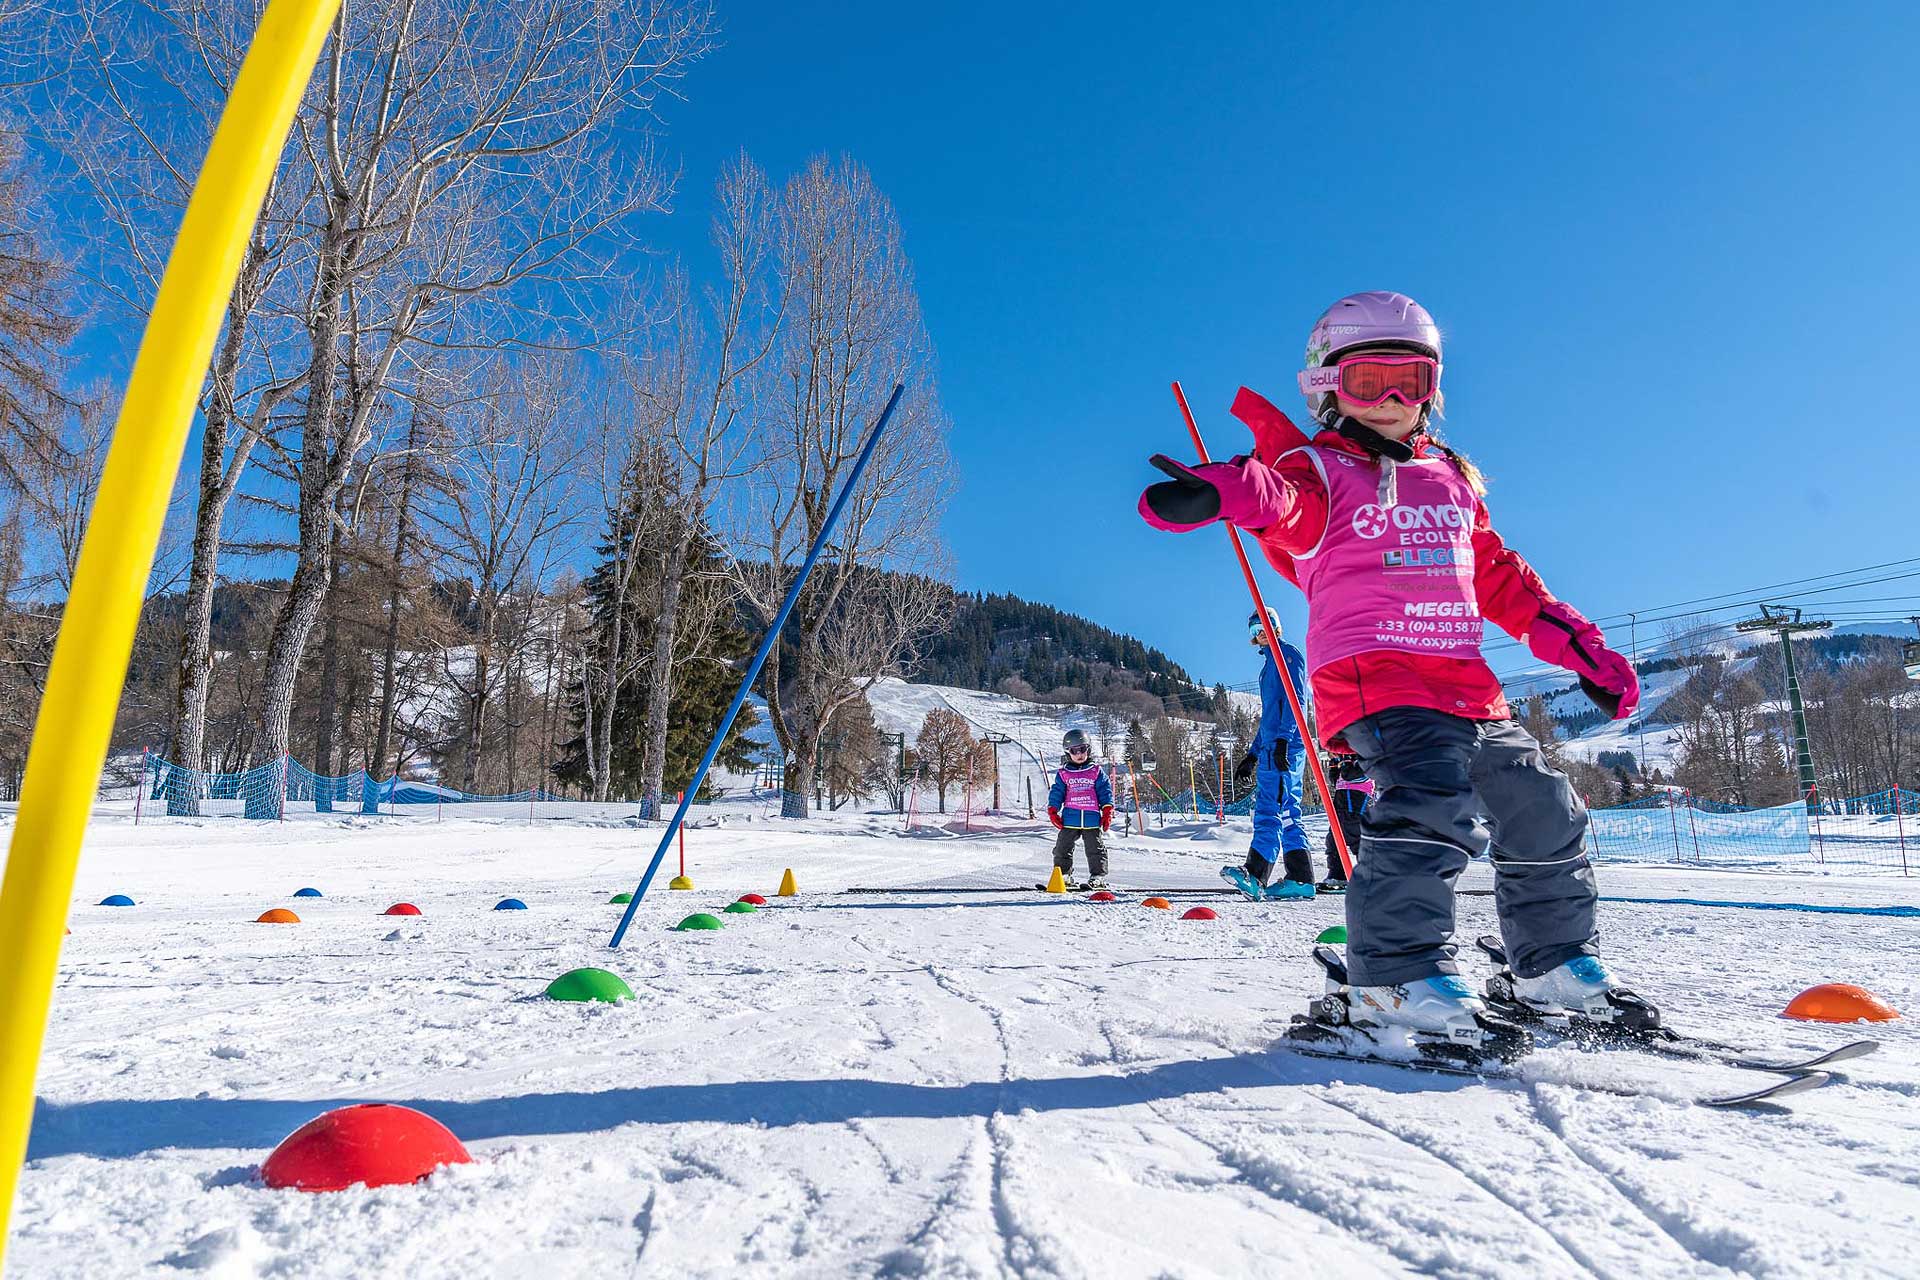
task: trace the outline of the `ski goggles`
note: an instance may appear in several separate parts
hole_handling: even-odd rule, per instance
[[[1363,354],[1340,359],[1336,364],[1305,370],[1298,374],[1299,389],[1310,398],[1319,394],[1334,393],[1363,407],[1374,407],[1395,396],[1410,407],[1426,403],[1437,393],[1440,375],[1440,363],[1428,356]]]
[[[1090,755],[1090,746],[1081,744],[1070,746],[1065,748],[1065,753],[1070,756],[1075,755]]]

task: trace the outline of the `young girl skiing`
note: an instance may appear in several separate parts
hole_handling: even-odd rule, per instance
[[[1079,887],[1089,889],[1106,888],[1107,856],[1101,834],[1110,830],[1113,814],[1111,783],[1091,756],[1090,740],[1083,730],[1073,729],[1064,734],[1063,745],[1066,761],[1057,771],[1049,791],[1048,816],[1057,833],[1053,849],[1053,863],[1071,885],[1075,840],[1084,840],[1089,876]]]
[[[1342,298],[1313,326],[1299,383],[1322,430],[1304,443],[1273,407],[1244,390],[1238,411],[1256,430],[1256,454],[1196,467],[1154,457],[1171,479],[1146,489],[1139,510],[1157,528],[1183,533],[1222,520],[1252,532],[1305,591],[1311,615],[1306,644],[1321,736],[1327,745],[1356,753],[1378,789],[1365,815],[1348,896],[1347,1002],[1352,1022],[1484,1046],[1505,1033],[1458,974],[1454,944],[1454,883],[1470,858],[1492,850],[1496,908],[1520,999],[1541,1010],[1612,1020],[1635,1003],[1596,957],[1595,885],[1586,852],[1587,813],[1577,794],[1513,717],[1497,679],[1479,652],[1484,618],[1525,642],[1535,656],[1575,673],[1591,698],[1615,719],[1631,715],[1639,696],[1636,674],[1591,622],[1555,596],[1491,527],[1479,471],[1437,438],[1430,417],[1440,410],[1441,334],[1426,311],[1406,295],[1371,291]]]

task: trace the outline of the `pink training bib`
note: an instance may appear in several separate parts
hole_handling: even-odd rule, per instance
[[[1382,462],[1307,445],[1295,452],[1305,452],[1322,476],[1328,494],[1328,519],[1319,545],[1296,558],[1309,609],[1306,653],[1310,671],[1367,651],[1392,650],[1458,659],[1478,659],[1483,627],[1474,586],[1473,528],[1480,500],[1449,459],[1421,458],[1397,464],[1382,505]]]
[[[1100,776],[1099,765],[1091,764],[1082,768],[1062,767],[1058,774],[1066,783],[1066,796],[1063,809],[1096,810],[1101,807],[1097,797],[1096,784]]]

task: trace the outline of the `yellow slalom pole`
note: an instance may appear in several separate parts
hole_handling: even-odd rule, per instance
[[[270,0],[234,86],[185,213],[135,361],[108,454],[57,640],[28,758],[19,811],[0,893],[0,1266],[20,1167],[25,1159],[34,1103],[34,1084],[84,829],[95,797],[155,550],[196,403],[247,241],[284,146],[294,114],[341,0]]]

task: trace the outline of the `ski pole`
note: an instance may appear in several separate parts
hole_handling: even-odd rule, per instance
[[[1290,675],[1255,575],[1241,541],[1239,530],[1230,524],[1225,526],[1262,625],[1270,654],[1274,662],[1296,724],[1305,735],[1307,723],[1301,700]],[[1181,410],[1200,461],[1203,465],[1212,462],[1180,383],[1176,380],[1172,384],[1172,390]],[[1320,796],[1330,819],[1333,811],[1328,784],[1316,750],[1307,750],[1306,755]],[[1344,869],[1349,878],[1353,873],[1353,858],[1338,824],[1330,821],[1330,829]]]
[[[692,797],[696,795],[764,664],[770,654],[810,574],[855,487],[863,475],[878,442],[903,393],[904,383],[896,383],[812,544],[785,597],[750,664],[701,761],[686,788],[674,814],[609,943],[609,948],[618,948],[652,880],[685,817]]]

